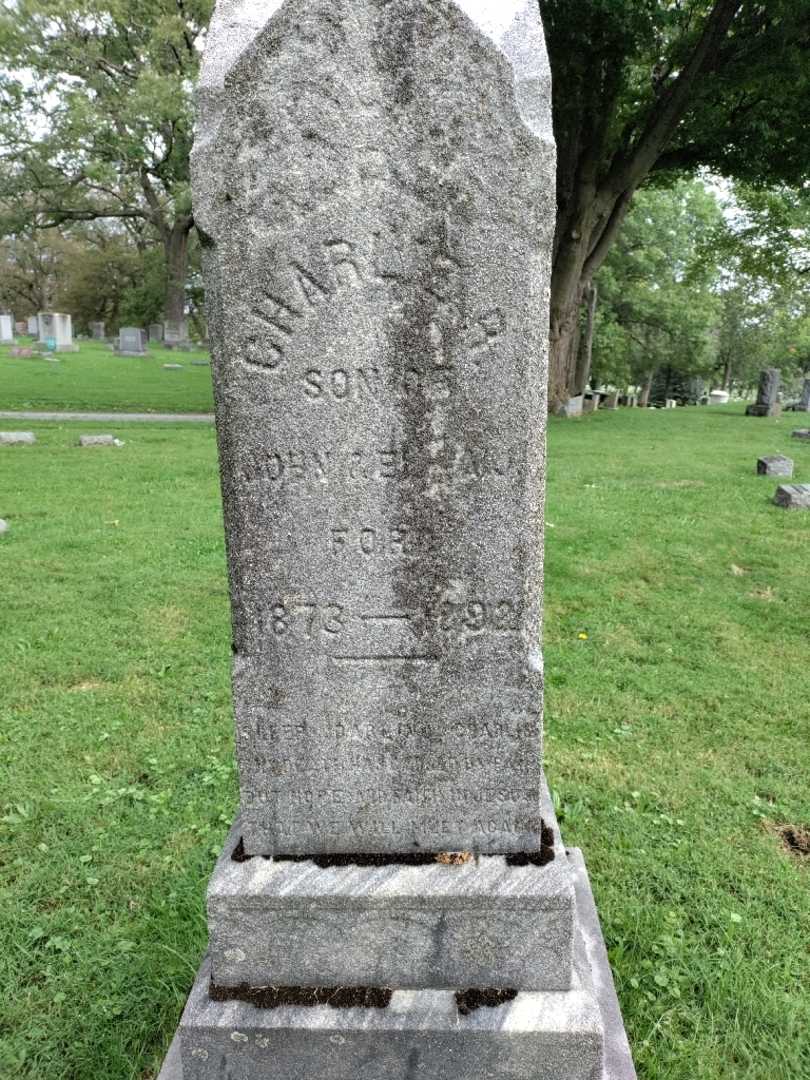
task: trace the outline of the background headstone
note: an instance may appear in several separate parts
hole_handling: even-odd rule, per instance
[[[385,1075],[500,1080],[617,1080],[634,1074],[583,867],[563,847],[542,775],[542,554],[548,303],[556,199],[550,74],[534,0],[394,0],[287,0],[285,4],[224,1],[217,5],[207,40],[193,172],[195,219],[206,239],[204,256],[233,619],[233,674],[241,813],[208,889],[211,954],[195,984],[180,1027],[183,1080],[294,1078],[323,1073],[333,1080],[376,1080]],[[286,1009],[257,1009],[244,1002],[256,991],[278,1001],[274,987],[294,988]],[[468,988],[498,987],[492,1007],[468,1013]],[[355,1002],[349,1009],[320,1008],[312,999]]]
[[[793,460],[782,455],[772,455],[759,458],[756,466],[758,475],[771,476],[782,476],[790,478],[793,476],[794,464]]]
[[[36,443],[36,437],[34,433],[28,432],[0,432],[0,445],[31,445]]]
[[[6,520],[0,518],[0,535],[4,534],[9,531],[10,526]]]
[[[105,447],[110,446],[115,447],[119,447],[124,444],[114,436],[110,434],[104,434],[100,435],[82,435],[79,439],[79,445],[84,448]]]
[[[133,327],[125,327],[120,329],[118,341],[118,354],[126,356],[141,356],[145,355],[145,333],[142,329]]]
[[[166,320],[163,325],[163,338],[164,344],[168,347],[173,347],[186,344],[188,341],[188,333],[186,320]]]
[[[39,323],[38,316],[33,315],[28,317],[27,324],[27,332],[29,336],[39,337]]]
[[[801,396],[798,405],[798,411],[803,411],[810,412],[810,378],[804,380]]]
[[[104,321],[96,321],[90,323],[91,336],[93,340],[104,340],[106,336],[106,327]]]
[[[164,339],[164,327],[162,323],[149,324],[148,331],[148,337],[150,342],[158,343],[162,343]]]
[[[75,351],[76,347],[73,340],[72,317],[68,314],[48,312],[40,312],[38,318],[39,341],[51,349],[58,352],[70,352]]]
[[[14,344],[14,323],[13,316],[8,314],[0,314],[0,344]]]
[[[801,440],[810,440],[810,428],[806,429],[796,429],[792,431],[792,437]]]
[[[745,415],[761,417],[781,415],[781,405],[779,401],[779,393],[781,378],[779,369],[769,368],[761,372],[757,400],[755,404],[748,406]]]
[[[774,503],[782,508],[802,510],[810,510],[810,484],[793,484],[791,485],[782,485],[778,488],[774,498]]]

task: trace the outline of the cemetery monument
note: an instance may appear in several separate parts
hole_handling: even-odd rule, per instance
[[[90,323],[91,338],[94,340],[104,340],[106,336],[106,329],[105,322],[101,321],[95,321]]]
[[[127,356],[144,356],[146,352],[146,335],[145,331],[139,328],[129,327],[124,327],[119,330],[118,346],[116,351],[118,355]]]
[[[779,369],[769,368],[761,372],[757,400],[755,404],[749,405],[746,410],[746,416],[767,417],[778,417],[781,413],[782,409],[779,399],[779,393],[781,377]]]
[[[543,660],[541,652],[545,394],[550,261],[555,221],[555,164],[548,61],[535,0],[219,0],[209,32],[201,80],[193,175],[195,216],[203,241],[233,621],[233,683],[242,808],[208,887],[209,947],[160,1080],[309,1080],[377,1080],[389,1074],[416,1080],[632,1080],[634,1073],[582,856],[564,848],[541,769]]]
[[[7,314],[0,314],[0,344],[14,344],[14,322],[13,315]]]
[[[167,348],[172,348],[178,346],[188,344],[188,335],[187,324],[185,318],[180,320],[166,320],[163,325],[163,341]]]
[[[778,476],[792,478],[794,468],[794,464],[793,460],[783,455],[770,455],[759,458],[757,464],[757,474],[767,476]]]
[[[796,411],[810,412],[810,378],[804,380],[800,399]]]
[[[33,315],[28,317],[27,322],[27,332],[29,336],[39,337],[39,323],[38,316]]]
[[[50,348],[57,352],[72,352],[77,350],[73,341],[72,318],[69,314],[40,312],[38,316],[38,335],[40,343],[46,344]]]

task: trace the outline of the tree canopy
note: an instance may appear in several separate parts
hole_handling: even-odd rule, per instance
[[[189,179],[189,154],[193,135],[191,97],[199,62],[198,42],[210,17],[213,0],[15,0],[0,6],[0,56],[7,71],[0,80],[3,108],[0,123],[0,209],[4,233],[107,219],[141,240],[145,234],[162,245],[166,262],[165,313],[170,319],[183,317],[189,237],[193,224]]]
[[[576,368],[580,307],[590,283],[609,253],[638,188],[656,176],[692,173],[702,166],[753,185],[802,185],[810,158],[806,136],[810,117],[810,6],[803,0],[615,0],[540,0],[554,80],[554,123],[559,155],[557,228],[552,289],[550,398],[553,406],[569,395]]]

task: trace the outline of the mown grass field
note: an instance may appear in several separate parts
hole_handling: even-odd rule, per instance
[[[207,359],[209,355],[203,351],[179,352],[150,346],[145,358],[114,356],[110,346],[100,342],[78,341],[79,353],[56,353],[59,363],[51,363],[39,355],[28,358],[11,356],[11,346],[0,346],[0,410],[58,411],[211,412],[213,407],[210,371],[208,367],[193,366],[192,361]],[[182,371],[163,370],[165,363],[183,364]],[[18,340],[21,346],[30,345],[31,339],[23,337]]]
[[[810,514],[784,512],[769,504],[777,481],[754,476],[758,454],[785,451],[797,461],[797,479],[810,481],[810,447],[789,439],[795,420],[748,420],[737,408],[623,412],[551,424],[546,612],[547,766],[568,843],[585,849],[641,1080],[807,1080],[810,1076],[810,858],[788,853],[777,830],[810,826]],[[121,450],[80,451],[73,446],[84,425],[30,424],[41,440],[33,448],[0,448],[0,515],[12,524],[0,543],[0,985],[0,1076],[5,1080],[146,1080],[155,1076],[205,945],[203,889],[236,807],[229,686],[229,619],[213,429],[120,424]]]

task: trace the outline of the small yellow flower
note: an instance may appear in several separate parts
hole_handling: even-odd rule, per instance
[[[580,632],[578,635],[578,639],[582,641],[586,641],[589,639],[589,635],[585,632]]]

